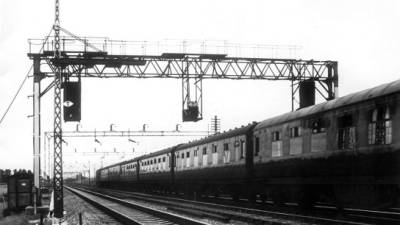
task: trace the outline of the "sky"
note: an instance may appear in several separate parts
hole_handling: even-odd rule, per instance
[[[61,0],[61,26],[79,36],[106,37],[111,39],[154,42],[169,40],[189,40],[225,43],[241,43],[243,47],[253,44],[279,46],[296,46],[300,49],[290,54],[284,49],[262,52],[266,57],[277,56],[319,60],[334,60],[339,62],[339,96],[344,95],[399,79],[400,64],[396,61],[400,58],[400,2],[395,0],[380,1],[376,0],[285,0],[281,1],[253,0],[240,1],[232,0],[189,0],[149,0],[145,1],[123,0]],[[203,82],[203,106],[204,120],[196,123],[181,123],[181,85],[180,80],[88,79],[83,81],[81,130],[108,130],[111,123],[118,130],[140,130],[143,124],[148,124],[147,130],[174,130],[177,123],[181,124],[181,130],[206,130],[212,116],[216,115],[221,119],[222,129],[226,130],[255,121],[260,121],[287,112],[291,110],[289,82],[208,80]],[[2,116],[21,82],[32,64],[27,55],[29,38],[42,38],[49,33],[54,20],[54,0],[0,0],[0,116]],[[102,146],[92,139],[66,139],[68,146],[63,146],[65,171],[84,169],[90,162],[92,169],[131,157],[128,153],[138,155],[150,152],[194,138],[159,138],[136,138],[137,144],[133,144],[125,138],[101,138]],[[32,79],[28,79],[7,116],[0,126],[0,168],[32,168],[32,117],[32,98],[27,97],[32,94]],[[42,132],[52,131],[53,91],[49,91],[42,99]],[[111,151],[115,148],[120,152],[127,152],[126,156],[105,156],[101,154],[93,156],[74,155],[73,151],[94,151],[94,147],[99,152]],[[64,130],[75,130],[76,123],[62,125]],[[50,80],[43,80],[42,88],[48,84]],[[46,150],[42,139],[42,152]]]

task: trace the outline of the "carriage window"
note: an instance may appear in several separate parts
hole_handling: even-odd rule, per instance
[[[390,108],[389,106],[382,106],[384,107],[379,107],[375,109],[370,112],[370,121],[368,127],[368,143],[371,144],[390,144],[392,141],[392,124]]]
[[[255,140],[255,156],[258,156],[260,150],[259,141],[259,137],[256,137]]]
[[[190,152],[187,152],[186,155],[187,158],[191,157],[190,156]]]
[[[274,131],[276,132],[272,132],[272,141],[279,141],[281,138],[280,132],[278,131]]]
[[[339,117],[337,122],[338,124],[338,137],[337,141],[338,145],[338,149],[350,149],[354,148],[355,138],[355,128],[352,115],[344,115],[346,116]]]
[[[276,132],[272,132],[272,157],[277,157],[282,156],[283,152],[282,150],[282,146],[281,135],[279,131],[274,131]]]
[[[207,148],[205,147],[203,147],[203,155],[206,155],[207,153]]]
[[[322,119],[321,118],[317,118],[319,119],[316,119],[311,122],[311,126],[312,132],[313,134],[325,132],[326,130],[326,125]]]
[[[293,138],[299,137],[301,135],[300,132],[300,128],[298,127],[293,127],[291,128],[290,129],[290,137]]]
[[[185,156],[183,152],[181,155],[182,160],[184,157],[185,159]]]
[[[194,150],[194,156],[197,157],[198,155],[198,149]]]
[[[241,140],[240,143],[240,158],[245,158],[245,141]]]
[[[229,145],[228,143],[224,143],[224,148],[223,146],[224,150],[223,161],[225,163],[229,163],[230,159],[230,156]]]
[[[224,151],[228,151],[229,150],[229,146],[228,143],[224,143]]]
[[[217,146],[218,145],[214,144],[212,146],[212,151],[213,153],[217,153]]]
[[[167,161],[166,160],[166,157],[163,157],[163,162]]]

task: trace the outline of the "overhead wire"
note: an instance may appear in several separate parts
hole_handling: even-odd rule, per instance
[[[0,120],[0,125],[1,125],[16,99],[20,92],[23,86],[28,78],[31,71],[32,71],[33,66],[32,64],[29,70],[24,78],[21,83],[16,93],[12,99],[10,103],[5,111],[2,116]],[[50,36],[51,33],[53,29],[53,27],[52,27],[49,33],[44,40],[44,41],[40,50],[39,51],[40,54],[42,52],[47,41]]]

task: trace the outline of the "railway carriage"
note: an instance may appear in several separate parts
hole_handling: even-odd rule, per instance
[[[167,191],[171,191],[172,185],[173,184],[174,168],[171,166],[174,165],[174,158],[172,157],[176,148],[176,146],[151,153],[138,158],[138,165],[139,163],[138,172],[138,180],[141,181],[137,183],[137,188],[148,191],[154,190]]]
[[[101,177],[97,179],[101,180],[99,181],[101,182],[95,182],[103,186],[108,187],[118,187],[122,181],[121,180],[121,163],[119,163],[117,164],[111,165],[104,168],[100,169],[100,173],[95,173]]]
[[[191,142],[181,145],[176,149],[175,154],[176,167],[175,168],[175,188],[187,193],[210,193],[214,194],[225,193],[235,193],[240,189],[245,188],[246,181],[248,177],[248,170],[246,166],[251,161],[252,157],[251,151],[252,147],[252,130],[257,123],[253,123],[246,126],[208,137],[197,141]]]
[[[137,181],[137,168],[138,160],[136,159],[132,159],[134,160],[129,160],[124,162],[120,164],[121,168],[120,179],[120,181],[127,185],[136,183]]]
[[[229,194],[236,200],[243,196],[254,202],[257,197],[263,200],[271,199],[278,204],[294,201],[307,208],[318,202],[334,204],[338,207],[353,206],[372,208],[381,208],[396,205],[400,191],[400,111],[400,80],[316,105],[307,107],[256,123],[198,140],[159,151],[101,169],[96,173],[99,185],[118,188],[130,188],[203,194]]]
[[[316,105],[305,108],[263,121],[254,128],[254,173],[252,178],[254,186],[254,193],[267,197],[271,197],[278,202],[293,200],[310,207],[316,201],[327,201],[336,203],[339,207],[343,205],[354,205],[372,207],[378,207],[387,205],[397,200],[400,185],[400,151],[399,147],[400,143],[400,109],[400,81],[391,83]]]
[[[96,179],[96,185],[100,187],[115,188],[119,188],[128,185],[132,185],[136,183],[137,179],[137,168],[136,170],[137,163],[137,159],[132,159],[115,164],[99,169],[96,173],[97,178]]]

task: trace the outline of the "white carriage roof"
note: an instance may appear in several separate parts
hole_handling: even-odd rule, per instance
[[[393,82],[384,84],[373,88],[354,93],[335,99],[315,105],[300,109],[292,112],[286,113],[282,115],[267,119],[259,123],[255,128],[255,130],[261,129],[284,122],[308,116],[342,107],[346,106],[360,102],[395,93],[400,92],[400,80],[398,80]]]

